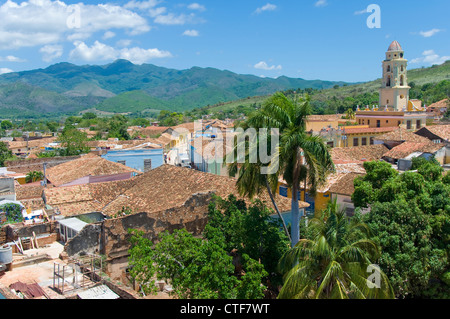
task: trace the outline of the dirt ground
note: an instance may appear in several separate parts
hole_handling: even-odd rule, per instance
[[[62,266],[67,264],[59,258],[60,254],[64,251],[64,246],[58,242],[53,243],[37,249],[32,249],[24,251],[24,255],[20,254],[13,254],[13,266],[11,271],[6,271],[3,276],[0,277],[0,289],[6,291],[11,284],[19,281],[23,283],[30,284],[38,283],[41,288],[43,289],[50,299],[63,299],[67,298],[67,295],[62,295],[53,289],[54,267],[59,264]],[[172,299],[165,291],[160,291],[155,295],[147,296],[143,299]],[[17,266],[25,260],[35,259],[36,257],[38,259],[42,257],[37,263],[27,265]],[[51,260],[45,260],[45,255],[47,255]]]
[[[42,248],[26,250],[25,255],[17,254],[13,254],[13,266],[11,271],[6,271],[4,275],[0,277],[0,284],[5,287],[9,287],[9,285],[18,281],[28,284],[38,283],[49,296],[49,297],[57,299],[64,297],[55,292],[51,287],[53,286],[53,277],[54,265],[55,263],[64,264],[64,262],[59,259],[59,255],[63,250],[63,245],[57,242]],[[34,264],[18,267],[14,267],[15,263],[20,263],[26,258],[38,258],[46,254],[53,259]]]

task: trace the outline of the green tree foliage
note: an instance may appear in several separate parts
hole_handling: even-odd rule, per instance
[[[40,171],[32,171],[27,173],[25,179],[26,183],[31,183],[42,180],[44,177],[43,173]]]
[[[138,282],[142,283],[142,289],[147,293],[155,291],[154,278],[169,280],[177,297],[181,298],[236,299],[256,299],[264,297],[264,291],[271,281],[277,282],[276,265],[278,260],[288,248],[288,241],[280,229],[280,224],[270,217],[270,211],[259,202],[247,209],[245,203],[231,196],[226,201],[218,198],[209,206],[209,219],[202,238],[195,237],[184,229],[176,230],[171,234],[167,232],[160,235],[158,242],[154,244],[141,232],[130,230],[133,235],[131,239],[132,245],[130,252],[131,275]]]
[[[345,211],[339,210],[335,202],[330,202],[323,214],[312,219],[306,227],[304,236],[295,247],[291,248],[280,260],[280,268],[284,275],[284,283],[278,298],[283,299],[361,299],[372,298],[389,299],[394,298],[394,293],[387,277],[381,270],[379,273],[380,287],[373,287],[369,278],[368,267],[374,264],[381,254],[378,245],[370,237],[370,228],[360,220],[360,216],[349,218],[345,215]]]
[[[7,120],[2,120],[0,124],[0,128],[4,130],[8,130],[12,128],[13,128],[13,123],[11,121]]]
[[[364,215],[364,220],[373,231],[373,238],[382,248],[382,253],[378,263],[388,276],[398,298],[450,298],[450,287],[444,279],[448,277],[449,268],[450,226],[450,188],[447,175],[442,178],[442,168],[433,161],[416,160],[413,164],[417,172],[410,171],[401,174],[395,173],[382,162],[364,163],[367,176],[355,181],[355,191],[352,197],[356,207],[370,207],[370,212]]]
[[[5,142],[0,142],[0,166],[4,166],[4,162],[10,158],[12,157],[12,153],[8,148]]]
[[[107,127],[108,134],[107,137],[110,138],[117,138],[120,140],[130,140],[131,138],[128,132],[127,133],[128,124],[127,126],[128,120],[125,116],[116,114],[109,121]]]
[[[175,126],[180,124],[183,123],[183,114],[181,113],[167,111],[163,110],[164,111],[161,111],[158,117],[158,121],[159,121],[161,126]]]
[[[65,156],[70,156],[77,155],[88,152],[90,150],[87,146],[87,134],[78,130],[71,125],[66,125],[62,133],[59,137],[61,144],[64,149],[60,151],[60,155]]]
[[[6,220],[5,224],[9,224],[9,223],[13,224],[18,223],[23,221],[22,211],[22,207],[20,205],[12,203],[8,203],[0,206],[0,212],[5,212],[6,214]]]
[[[308,183],[310,190],[310,194],[314,194],[318,186],[324,183],[328,174],[334,170],[334,165],[326,145],[320,136],[312,136],[306,132],[306,126],[307,118],[311,113],[310,101],[308,96],[300,99],[291,99],[287,97],[282,93],[278,92],[266,100],[261,108],[254,113],[245,123],[248,127],[258,129],[264,128],[269,129],[278,129],[280,134],[280,145],[277,151],[277,154],[273,154],[270,164],[279,168],[275,171],[270,173],[272,180],[278,181],[279,176],[283,178],[291,189],[293,194],[291,202],[292,226],[291,239],[292,247],[296,245],[300,237],[299,228],[300,213],[298,196],[301,182]]]

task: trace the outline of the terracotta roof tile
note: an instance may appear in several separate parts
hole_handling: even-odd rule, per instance
[[[233,194],[240,198],[236,188],[236,179],[202,172],[190,169],[168,165],[164,165],[135,178],[136,185],[125,192],[109,205],[106,208],[103,212],[107,214],[113,214],[118,212],[122,207],[127,206],[136,212],[153,212],[163,210],[183,204],[192,194],[203,192],[213,191],[219,196],[226,197],[230,194]],[[281,211],[285,211],[290,210],[290,200],[277,195],[276,199]],[[261,199],[268,205],[272,205],[267,194],[262,194]],[[299,203],[302,205],[307,203]]]
[[[60,186],[86,176],[92,176],[113,175],[123,173],[133,173],[140,174],[140,172],[124,165],[106,160],[97,155],[89,154],[77,159],[49,168],[46,173],[47,178],[54,186]]]
[[[400,127],[396,129],[396,130],[389,133],[384,134],[375,138],[377,140],[385,141],[398,142],[402,142],[406,141],[422,143],[428,142],[428,139],[425,138],[414,133],[403,128]]]
[[[412,153],[417,152],[434,153],[445,146],[445,145],[432,143],[431,141],[428,141],[424,143],[409,142],[405,142],[391,149],[391,150],[384,154],[384,157],[395,159],[401,159],[406,157]]]
[[[361,163],[367,161],[372,161],[381,159],[388,149],[385,145],[381,144],[374,144],[376,145],[358,146],[354,147],[350,147],[332,148],[330,151],[331,156],[335,164],[356,163]]]
[[[344,134],[348,134],[367,133],[376,133],[391,132],[397,129],[395,128],[397,127],[390,127],[370,128],[354,128],[348,127],[350,128],[345,128],[344,133]]]
[[[425,129],[444,140],[449,141],[450,141],[450,124],[446,124],[448,125],[435,125],[427,126],[424,128],[422,129]]]
[[[354,181],[357,177],[364,176],[364,174],[354,173],[348,173],[350,174],[345,174],[339,179],[329,188],[329,192],[342,195],[350,196],[353,194],[354,190]]]

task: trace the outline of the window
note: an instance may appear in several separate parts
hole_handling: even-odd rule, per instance
[[[411,129],[412,124],[410,119],[409,121],[408,119],[407,124],[407,129]]]
[[[144,159],[144,172],[147,172],[151,170],[152,168],[152,160],[150,159]]]
[[[416,123],[416,129],[422,128],[421,127],[421,120],[417,120]]]
[[[328,142],[327,141],[327,146],[331,147],[332,149],[334,146],[334,142],[332,141]]]
[[[361,145],[363,146],[367,145],[367,138],[365,137],[364,136],[361,140]]]
[[[405,71],[404,70],[404,66],[402,64],[401,66],[401,72]]]
[[[374,137],[370,137],[370,145],[374,145]]]
[[[386,82],[386,86],[389,87],[391,86],[391,78],[389,75]]]
[[[386,124],[390,121],[386,120]]]
[[[391,72],[391,68],[390,65],[388,65],[387,70],[387,72]]]
[[[401,121],[398,121],[398,126],[402,125],[401,124]]]
[[[404,77],[405,76],[401,75],[400,80],[400,86],[403,86],[404,84]]]
[[[359,146],[359,138],[354,138],[353,141],[353,146]]]
[[[377,120],[377,126],[378,128],[381,127],[381,121],[379,120]]]
[[[368,120],[368,125],[370,125],[370,120]]]

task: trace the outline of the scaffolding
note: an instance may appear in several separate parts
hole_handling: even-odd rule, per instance
[[[68,264],[62,265],[58,263],[54,263],[53,280],[53,289],[64,295],[64,294],[73,293],[78,290],[90,288],[103,283],[102,268],[102,260],[101,256],[93,254],[88,254],[75,259],[71,259]]]

